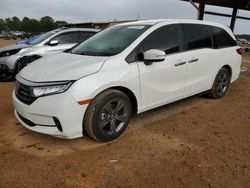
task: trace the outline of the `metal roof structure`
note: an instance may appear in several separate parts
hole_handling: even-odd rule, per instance
[[[103,29],[110,26],[122,23],[137,21],[139,20],[115,20],[113,21],[102,21],[90,22],[74,23],[70,23],[65,25],[65,27],[74,27],[78,28],[76,27],[89,28],[94,28]]]
[[[216,16],[231,17],[231,22],[230,27],[233,31],[234,30],[236,19],[239,19],[250,20],[250,18],[249,17],[237,16],[238,11],[239,9],[241,10],[250,11],[250,0],[183,0],[181,1],[186,1],[191,3],[197,10],[198,12],[197,19],[202,20],[203,20],[204,16],[204,14],[214,15]],[[233,9],[232,14],[232,15],[220,13],[205,11],[205,6],[207,5],[218,6],[220,7],[231,8]],[[194,3],[198,3],[199,4],[198,6]]]
[[[192,2],[197,3],[202,3],[202,2],[208,5],[224,7],[231,8],[235,8],[250,11],[250,0],[192,0]],[[182,0],[185,1],[190,1],[188,0]]]

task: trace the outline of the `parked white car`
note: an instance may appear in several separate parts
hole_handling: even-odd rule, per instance
[[[209,96],[216,99],[224,96],[228,89],[230,83],[239,78],[241,62],[241,48],[237,46],[235,37],[229,28],[223,25],[211,22],[182,20],[154,20],[152,21],[141,21],[113,26],[97,34],[67,53],[62,53],[41,59],[24,68],[17,76],[17,84],[13,94],[13,98],[15,109],[15,114],[20,123],[28,129],[57,137],[68,138],[74,138],[83,136],[85,132],[92,138],[99,141],[110,141],[120,136],[128,126],[131,116],[202,92],[208,92]]]
[[[24,44],[20,45],[13,45],[2,48],[0,48],[0,80],[3,81],[11,79],[16,74],[24,67],[35,60],[45,56],[61,52],[65,50],[69,49],[82,42],[86,40],[95,34],[99,31],[98,29],[78,28],[60,28],[46,33],[31,41],[28,45]]]

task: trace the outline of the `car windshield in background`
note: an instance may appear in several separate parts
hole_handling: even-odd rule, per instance
[[[118,54],[124,50],[125,49],[150,27],[150,25],[126,25],[124,26],[114,26],[103,31],[95,35],[72,50],[71,53],[76,54],[82,55],[97,56],[110,56]]]
[[[48,32],[44,34],[43,34],[37,38],[33,40],[30,42],[28,43],[31,45],[33,45],[38,44],[42,42],[51,36],[58,32],[59,32],[59,30],[56,30]]]

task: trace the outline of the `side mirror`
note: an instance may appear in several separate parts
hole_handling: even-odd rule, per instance
[[[150,65],[154,62],[164,61],[166,57],[166,53],[163,51],[155,49],[150,49],[152,50],[149,50],[145,52],[144,51],[143,57],[144,55],[144,60],[146,65]]]
[[[59,44],[59,41],[57,40],[51,40],[49,43],[50,46],[54,46]]]

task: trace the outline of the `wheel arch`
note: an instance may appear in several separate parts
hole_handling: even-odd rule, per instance
[[[109,89],[113,89],[118,90],[122,92],[127,95],[131,103],[132,111],[132,115],[136,115],[138,111],[138,104],[137,99],[134,93],[129,89],[125,87],[121,86],[114,86],[116,87],[107,88]]]
[[[232,77],[232,69],[230,65],[227,64],[225,65],[221,68],[226,68],[230,73],[230,77]]]
[[[133,91],[132,91],[126,87],[122,86],[111,86],[113,87],[109,87],[102,90],[96,94],[94,98],[100,94],[108,90],[116,90],[121,92],[125,94],[129,99],[131,103],[132,111],[132,116],[136,115],[138,111],[138,102],[136,96]],[[86,111],[83,117],[82,126],[83,124],[82,130],[82,134],[85,135],[87,134],[85,126],[84,120],[86,117]],[[88,106],[86,110],[87,110],[89,106]]]
[[[31,60],[32,63],[34,61],[41,58],[42,56],[37,54],[33,54],[31,55],[26,55],[22,56],[15,62],[15,66],[14,68],[16,73],[17,73],[21,70],[17,70],[19,69],[22,68],[20,69],[24,68],[23,65],[24,64],[28,61],[29,62],[31,58],[32,62]]]

